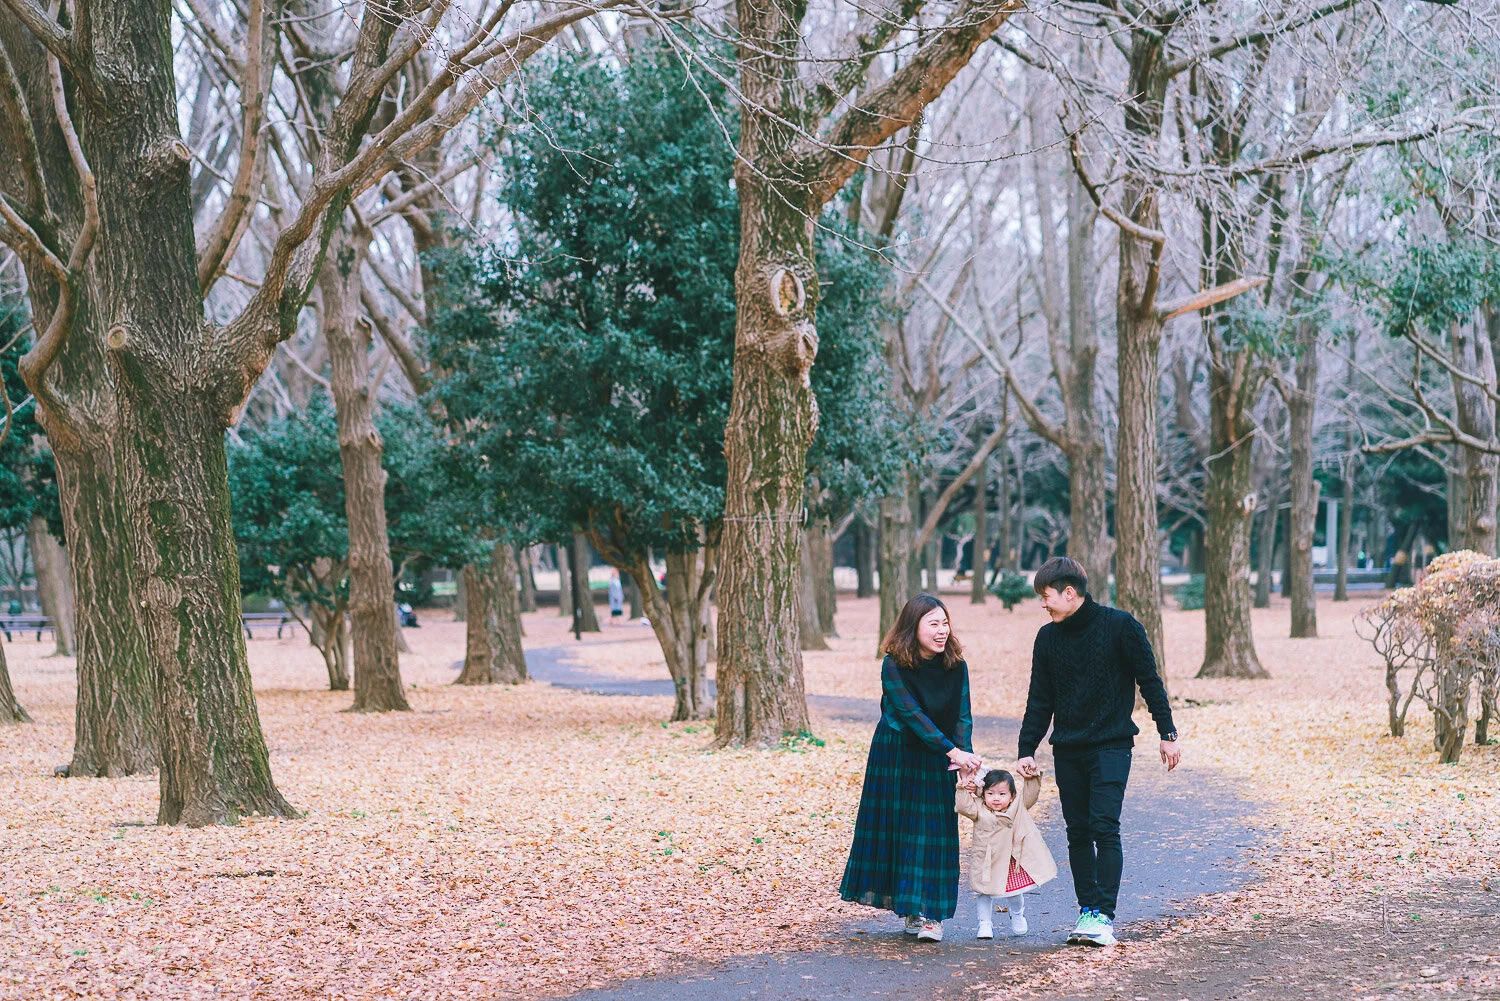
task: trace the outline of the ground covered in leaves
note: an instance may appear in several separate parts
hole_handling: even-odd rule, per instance
[[[22,638],[6,647],[18,694],[37,722],[0,731],[0,793],[7,805],[0,847],[0,997],[525,998],[553,995],[738,954],[815,947],[861,910],[837,901],[869,728],[814,717],[818,742],[767,752],[707,751],[708,723],[664,724],[668,699],[591,696],[542,686],[455,688],[463,625],[424,618],[401,662],[415,712],[380,716],[344,714],[349,695],[322,691],[322,662],[302,639],[256,639],[249,647],[277,784],[305,816],[202,831],[155,828],[156,779],[64,780],[50,777],[72,747],[73,664]],[[1499,912],[1500,838],[1500,747],[1469,748],[1458,766],[1439,765],[1419,714],[1404,741],[1385,737],[1382,674],[1350,623],[1358,606],[1322,604],[1322,639],[1288,641],[1286,606],[1256,613],[1256,636],[1270,682],[1192,681],[1202,646],[1202,613],[1167,612],[1168,672],[1188,755],[1180,781],[1230,783],[1261,804],[1267,847],[1251,861],[1261,879],[1243,891],[1195,901],[1188,920],[1136,930],[1120,949],[1028,959],[997,997],[1275,997],[1278,984],[1231,963],[1215,982],[1207,942],[1268,943],[1260,957],[1345,953],[1344,973],[1296,996],[1362,997],[1400,990],[1475,997],[1500,988],[1499,943],[1484,940],[1484,915]],[[1038,608],[972,607],[955,595],[954,624],[969,653],[976,713],[1014,717],[1021,713]],[[878,698],[874,602],[842,600],[834,649],[806,655],[809,693]],[[528,647],[569,646],[571,658],[615,677],[665,676],[649,627],[612,626],[576,645],[554,610],[527,615]],[[1164,984],[1161,971],[1192,969],[1197,988]],[[1015,748],[979,748],[1006,762]],[[1435,956],[1414,948],[1460,943]],[[1240,993],[1208,988],[1241,981]],[[994,981],[969,996],[996,994]]]

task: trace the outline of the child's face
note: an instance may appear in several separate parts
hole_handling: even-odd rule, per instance
[[[984,803],[992,810],[998,812],[1007,808],[1013,800],[1013,796],[1007,784],[1001,781],[984,791]]]

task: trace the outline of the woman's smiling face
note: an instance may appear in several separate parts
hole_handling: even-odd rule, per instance
[[[941,608],[934,608],[924,615],[917,625],[917,640],[924,657],[930,657],[942,652],[947,644],[950,628],[946,611]]]

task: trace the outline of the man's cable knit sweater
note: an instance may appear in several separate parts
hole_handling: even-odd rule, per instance
[[[1086,594],[1084,604],[1062,622],[1043,625],[1036,637],[1027,705],[1020,732],[1018,757],[1032,757],[1050,722],[1053,726],[1051,742],[1056,750],[1079,750],[1110,746],[1131,747],[1139,730],[1131,718],[1138,686],[1162,737],[1174,731],[1169,702],[1144,627],[1126,611],[1100,605]]]

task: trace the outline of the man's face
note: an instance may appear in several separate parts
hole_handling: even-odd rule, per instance
[[[1050,586],[1044,588],[1041,597],[1042,606],[1054,623],[1061,622],[1076,611],[1083,603],[1083,599],[1070,584],[1060,592]]]

